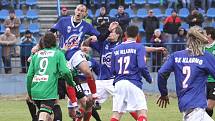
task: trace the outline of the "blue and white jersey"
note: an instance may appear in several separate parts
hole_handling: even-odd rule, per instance
[[[127,39],[127,41],[115,47],[112,53],[111,64],[111,72],[115,75],[114,84],[121,80],[127,80],[129,81],[141,89],[142,89],[143,82],[141,81],[142,79],[141,75],[142,76],[150,83],[152,82],[152,80],[146,65],[145,60],[145,49],[142,44],[137,43],[134,41],[128,41]]]
[[[91,58],[88,60],[88,63],[91,70],[92,71],[97,75],[100,73],[100,65],[95,59]],[[86,81],[86,77],[83,73],[79,72],[78,77],[81,81]]]
[[[69,17],[64,17],[59,20],[52,28],[58,30],[63,37],[63,42],[60,43],[60,47],[62,47],[66,44],[73,45],[75,43],[79,45],[71,48],[72,49],[74,49],[74,51],[80,48],[80,46],[86,34],[91,35],[99,36],[97,35],[101,34],[90,24],[83,20],[79,23],[76,25],[75,25],[73,20],[73,16],[67,16]]]
[[[90,48],[91,47],[97,51],[99,53],[100,57],[100,72],[97,79],[100,80],[108,80],[112,78],[113,78],[113,76],[111,72],[111,57],[112,51],[114,47],[120,44],[119,42],[111,42],[108,40],[106,40],[104,41],[91,42],[90,44]]]
[[[164,96],[168,95],[167,84],[167,80],[171,72],[174,72],[175,75],[176,91],[178,99],[178,103],[180,111],[183,112],[189,109],[194,108],[205,108],[207,107],[206,96],[206,84],[208,75],[211,74],[215,79],[215,57],[211,54],[205,51],[203,56],[192,56],[190,55],[188,50],[181,50],[183,51],[178,51],[172,54],[169,58],[160,69],[158,73],[158,84],[159,90],[162,96]]]

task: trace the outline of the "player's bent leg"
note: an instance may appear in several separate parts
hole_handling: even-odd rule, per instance
[[[45,112],[40,112],[39,115],[39,121],[52,121],[51,115],[49,113]]]
[[[121,113],[114,111],[110,120],[111,121],[120,121],[121,117],[122,117],[123,113]]]
[[[92,73],[90,69],[87,61],[83,61],[78,65],[78,69],[83,73],[84,73],[84,74],[86,77],[88,85],[92,94],[93,98],[98,98],[98,96],[96,94],[96,87],[95,80]]]
[[[28,98],[26,99],[26,103],[28,106],[28,108],[32,118],[32,121],[38,121],[37,111],[36,106],[33,102],[34,101],[32,101]]]
[[[141,109],[143,110],[138,110],[137,113],[138,117],[137,121],[147,121],[147,110]]]
[[[96,109],[93,107],[92,110],[92,115],[95,119],[97,121],[101,121],[101,119]]]
[[[62,121],[62,113],[60,105],[56,104],[55,104],[53,109],[54,117],[54,121]]]
[[[52,99],[54,100],[46,100],[36,101],[36,103],[39,108],[39,121],[52,121],[53,120],[51,116],[51,115],[53,112],[54,105],[56,102],[56,100]]]

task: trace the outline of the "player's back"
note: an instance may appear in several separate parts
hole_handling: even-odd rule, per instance
[[[142,72],[141,70],[145,69],[148,73],[145,62],[144,63],[145,50],[143,45],[130,41],[132,42],[124,42],[121,44],[115,47],[112,54],[111,65],[111,70],[115,76],[114,84],[115,82],[122,80],[128,80],[140,88],[142,87],[142,79],[141,74],[142,76]]]
[[[205,54],[201,56],[192,56],[190,55],[188,50],[183,50],[181,51],[176,52],[170,56],[171,65],[166,64],[164,68],[160,69],[159,72],[161,72],[166,69],[166,70],[170,70],[174,71],[175,76],[176,86],[177,95],[179,99],[179,107],[181,111],[183,111],[192,107],[194,108],[197,107],[205,108],[206,104],[205,86],[207,78],[209,73],[214,73],[215,76],[215,67],[213,63],[214,61],[215,63],[215,58],[210,54],[207,52],[203,53]],[[171,66],[172,67],[167,67],[167,66]]]
[[[35,99],[53,99],[57,97],[57,79],[59,76],[59,67],[60,63],[66,63],[62,61],[61,57],[64,57],[63,53],[59,50],[56,48],[46,48],[44,49],[39,51],[33,56],[32,61],[33,65],[32,67],[34,70],[34,76],[32,81],[32,85],[31,92],[34,97],[32,98]]]

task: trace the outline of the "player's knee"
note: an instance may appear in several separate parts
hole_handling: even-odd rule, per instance
[[[87,111],[92,109],[92,108],[94,104],[94,99],[93,101],[92,97],[88,97],[86,101],[86,109]]]
[[[74,108],[68,108],[69,117],[73,119],[74,117],[75,119],[76,113]]]
[[[40,111],[39,116],[39,121],[51,121],[51,117],[50,113],[44,111]]]

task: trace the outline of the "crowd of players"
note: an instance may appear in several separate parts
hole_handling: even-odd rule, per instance
[[[87,23],[83,19],[87,12],[87,7],[81,4],[76,7],[74,16],[63,17],[44,35],[37,46],[32,49],[32,56],[28,59],[31,63],[27,75],[27,86],[28,94],[26,102],[27,102],[33,121],[62,121],[62,113],[57,99],[65,98],[64,96],[66,93],[69,99],[68,104],[68,108],[69,114],[73,121],[89,121],[92,114],[97,121],[101,121],[97,110],[100,105],[106,101],[109,96],[113,96],[113,114],[109,121],[119,121],[122,115],[127,112],[130,112],[134,119],[138,121],[147,121],[147,106],[145,97],[142,88],[143,84],[141,80],[143,76],[149,84],[153,82],[146,65],[146,52],[160,51],[166,54],[166,49],[162,47],[145,47],[141,44],[136,43],[137,36],[139,31],[137,26],[131,25],[127,27],[126,33],[127,41],[121,42],[123,32],[118,22],[112,22],[107,30],[103,33],[99,33],[92,25]],[[171,54],[158,72],[158,85],[161,95],[157,102],[161,107],[165,107],[169,102],[167,86],[167,80],[171,72],[175,72],[176,90],[179,102],[179,108],[183,114],[183,121],[213,121],[212,116],[212,110],[214,106],[214,92],[213,83],[209,84],[211,90],[208,90],[208,109],[207,106],[207,101],[205,89],[208,76],[210,74],[212,83],[215,77],[215,58],[212,54],[205,52],[205,48],[213,52],[214,28],[206,28],[207,32],[198,26],[194,26],[188,31],[187,38],[187,49]],[[56,36],[53,34],[58,31],[64,39],[60,42],[61,48],[56,47]],[[94,60],[90,53],[91,48],[95,50],[99,53],[100,63]],[[92,72],[97,75],[97,79],[95,79]],[[85,35],[91,35],[85,40]],[[207,108],[206,113],[204,108]],[[207,48],[204,46],[208,44]],[[39,111],[37,113],[37,107]]]

